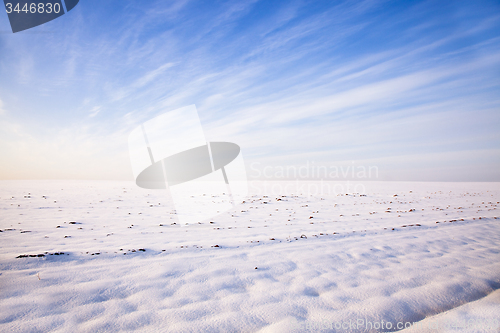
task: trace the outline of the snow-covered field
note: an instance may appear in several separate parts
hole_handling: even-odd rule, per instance
[[[140,189],[131,182],[45,181],[0,181],[0,332],[103,332],[107,331],[176,332],[361,332],[394,331],[415,324],[406,332],[499,332],[500,310],[500,183],[420,183],[366,182],[352,190],[346,183],[294,182],[251,182],[249,198],[230,211],[200,223],[182,225],[176,220],[174,208],[165,191]]]

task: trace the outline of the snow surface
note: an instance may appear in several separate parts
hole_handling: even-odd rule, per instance
[[[77,181],[0,181],[0,332],[103,332],[107,331],[176,332],[363,332],[394,331],[415,323],[407,332],[497,332],[500,309],[500,243],[500,183],[425,183],[367,182],[355,188],[346,183],[312,182],[251,182],[249,198],[231,210],[201,223],[181,225],[166,191],[140,189],[131,182]],[[467,320],[477,326],[443,325]]]
[[[489,295],[481,299],[458,307],[423,320],[410,326],[409,328],[402,331],[404,333],[424,333],[441,332],[445,333],[460,332],[464,332],[468,333],[475,332],[498,332],[500,323],[500,290],[497,290]]]

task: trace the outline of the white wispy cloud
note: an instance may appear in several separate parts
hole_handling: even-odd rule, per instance
[[[57,34],[42,41],[27,37],[16,41],[0,39],[10,50],[0,62],[1,78],[11,76],[15,85],[0,85],[9,96],[9,122],[0,124],[2,130],[13,125],[19,133],[2,141],[16,165],[18,152],[43,151],[54,161],[61,160],[77,151],[95,165],[86,169],[112,174],[105,165],[127,164],[126,138],[129,131],[140,123],[166,111],[196,103],[208,140],[232,141],[239,144],[249,162],[300,164],[305,159],[311,158],[329,163],[352,160],[370,160],[397,169],[397,158],[441,156],[444,165],[451,165],[458,151],[494,151],[500,142],[492,124],[498,124],[498,80],[494,74],[500,66],[500,37],[492,31],[498,26],[495,13],[483,14],[479,24],[462,25],[459,21],[453,29],[442,28],[442,17],[431,15],[437,3],[427,2],[406,7],[388,19],[379,1],[346,1],[314,11],[299,1],[267,8],[264,14],[255,10],[266,3],[255,1],[228,2],[200,8],[203,4],[194,1],[152,2],[146,7],[131,1],[119,2],[123,11],[106,21],[98,31],[84,28],[84,20],[101,20],[105,15],[85,7],[74,17],[82,23],[69,34]],[[105,150],[112,151],[120,162],[110,162]],[[50,137],[37,129],[43,126],[52,128]],[[21,124],[20,120],[27,115],[36,121]],[[71,142],[71,149],[67,146],[57,148],[58,142]],[[85,168],[67,165],[67,168],[85,172]],[[402,176],[408,166],[400,163]]]
[[[100,112],[102,107],[100,106],[96,106],[92,108],[89,112],[89,117],[94,117]]]

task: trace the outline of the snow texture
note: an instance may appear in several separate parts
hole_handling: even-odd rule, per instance
[[[394,331],[414,325],[403,332],[498,332],[500,307],[500,242],[500,183],[419,183],[367,182],[353,190],[347,183],[308,182],[251,182],[249,195],[244,202],[210,220],[180,225],[166,190],[144,190],[129,182],[81,181],[0,181],[0,331],[5,332],[305,332],[371,332]]]

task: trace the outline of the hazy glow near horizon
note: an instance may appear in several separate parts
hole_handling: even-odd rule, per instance
[[[93,2],[83,0],[68,14],[36,28],[11,34],[6,12],[0,15],[0,179],[133,179],[128,153],[127,136],[134,127],[158,115],[187,105],[196,104],[207,140],[235,142],[241,147],[250,176],[305,166],[341,170],[377,167],[377,180],[471,181],[500,181],[500,3],[496,1],[418,1],[406,2],[372,1],[308,2],[300,1],[230,1],[211,3],[190,0],[147,2],[124,0]]]

